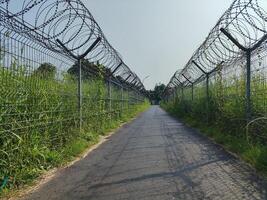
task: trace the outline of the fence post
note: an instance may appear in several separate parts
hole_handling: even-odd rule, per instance
[[[202,73],[206,75],[206,102],[207,118],[207,123],[209,123],[209,73],[208,73],[203,69],[202,68],[200,65],[193,60],[192,62]]]
[[[127,90],[127,109],[129,113],[130,103],[130,92],[128,87]]]
[[[246,116],[247,120],[250,120],[251,118],[251,52],[252,51],[248,50],[246,52],[246,63],[247,61],[246,66]]]
[[[121,85],[121,113],[120,111],[121,115],[122,118],[123,112],[124,102],[124,98],[123,94],[124,90],[123,85]]]
[[[267,40],[267,34],[266,34],[252,47],[248,48],[242,45],[229,33],[223,28],[221,28],[220,31],[229,39],[241,50],[246,53],[246,95],[246,119],[248,123],[251,119],[252,110],[251,93],[251,53],[259,47],[263,42]]]
[[[210,101],[209,96],[209,75],[207,72],[206,77],[206,103],[207,117],[207,123],[209,123],[209,99]]]
[[[192,100],[193,102],[193,82],[189,80],[191,79],[187,78],[183,73],[182,75],[191,85],[191,90]]]
[[[191,90],[192,94],[192,103],[194,99],[194,84],[192,83],[191,87],[192,85],[192,92]]]
[[[181,94],[182,92],[181,97],[182,103],[184,99],[184,92],[183,85],[181,85]]]
[[[139,94],[136,90],[135,93],[135,97],[136,101],[135,99],[135,105],[138,104],[139,100]]]
[[[82,123],[83,119],[82,112],[82,59],[84,59],[98,44],[101,40],[101,39],[99,36],[92,44],[83,54],[79,55],[75,55],[58,39],[56,39],[56,41],[63,49],[66,52],[73,58],[77,60],[78,68],[78,103],[79,121],[79,125],[80,131],[82,128]]]
[[[111,91],[112,93],[111,89],[112,91],[111,86],[111,81],[109,77],[108,82],[108,99],[109,107],[108,105],[109,112],[108,110],[110,118],[111,121],[112,115],[111,111],[112,107],[112,96]]]
[[[78,74],[78,103],[79,119],[79,126],[81,130],[82,127],[82,120],[83,122],[82,116],[83,118],[82,111],[82,59],[78,59],[78,69],[79,67]]]

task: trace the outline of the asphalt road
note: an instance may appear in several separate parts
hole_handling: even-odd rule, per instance
[[[33,193],[27,196],[26,200],[71,200],[171,200],[175,199],[188,200],[200,199],[239,200],[267,199],[267,185],[262,179],[258,177],[252,169],[225,151],[220,147],[193,129],[187,127],[183,124],[170,116],[159,107],[153,106],[146,112],[141,115],[131,123],[125,125],[121,128],[104,143],[82,160],[70,167],[60,171],[56,177]]]

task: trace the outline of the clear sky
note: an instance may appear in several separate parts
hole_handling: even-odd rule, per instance
[[[82,0],[91,12],[103,31],[109,41],[122,56],[126,64],[142,79],[149,75],[150,77],[144,81],[146,89],[154,88],[155,84],[159,82],[166,84],[177,69],[183,68],[193,53],[204,40],[219,18],[232,2],[232,0]]]

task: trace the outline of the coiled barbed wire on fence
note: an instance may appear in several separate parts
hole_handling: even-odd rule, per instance
[[[54,51],[68,55],[68,52],[64,51],[56,41],[58,39],[74,54],[78,55],[84,53],[97,38],[101,38],[101,40],[97,46],[93,49],[87,57],[92,62],[98,62],[114,72],[114,76],[118,76],[129,83],[135,83],[136,88],[144,91],[144,87],[138,76],[123,62],[121,57],[117,51],[112,47],[105,37],[101,29],[89,11],[80,0],[23,0],[19,1],[13,0],[0,0],[0,25],[5,27],[12,31],[17,32],[40,43],[44,47]]]
[[[212,72],[221,65],[227,66],[233,63],[244,55],[244,51],[240,50],[226,35],[222,33],[221,28],[225,29],[229,33],[245,48],[251,48],[261,40],[267,33],[267,0],[235,0],[218,21],[205,40],[195,52],[182,70],[178,70],[172,77],[165,90],[165,94],[171,94],[177,86],[184,86],[203,80],[204,76]],[[193,62],[193,61],[202,68],[200,70]],[[266,47],[266,43],[262,43],[262,48]]]

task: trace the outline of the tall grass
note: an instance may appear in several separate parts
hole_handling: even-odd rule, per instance
[[[92,143],[96,142],[99,135],[104,134],[112,128],[116,127],[120,123],[127,120],[148,106],[148,102],[136,102],[132,104],[128,104],[128,100],[122,103],[120,90],[113,88],[112,110],[110,113],[107,97],[107,88],[102,77],[83,81],[83,102],[82,106],[83,114],[83,128],[81,132],[78,127],[77,90],[77,83],[75,79],[66,73],[60,81],[51,78],[43,77],[38,74],[30,74],[21,66],[14,64],[12,68],[5,68],[0,66],[0,187],[3,181],[6,181],[5,186],[0,189],[3,194],[8,190],[16,189],[31,181],[44,171],[63,164],[82,151]],[[128,98],[127,93],[123,94],[124,99]]]
[[[252,83],[252,120],[249,124],[246,120],[245,91],[245,80],[244,75],[240,74],[231,76],[225,76],[219,71],[213,78],[209,85],[209,98],[207,98],[205,82],[199,84],[194,87],[194,99],[191,98],[191,88],[186,88],[182,96],[180,91],[176,97],[168,101],[162,103],[162,107],[172,114],[182,119],[190,125],[200,129],[205,134],[213,138],[219,143],[223,144],[227,149],[238,154],[244,159],[253,165],[259,170],[267,174],[267,153],[266,155],[267,148],[266,144],[267,140],[267,127],[266,108],[266,103],[267,97],[266,93],[267,89],[266,80],[263,74],[253,74]]]

